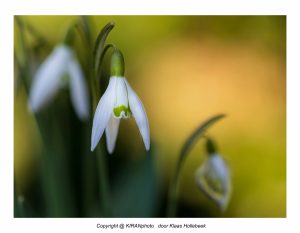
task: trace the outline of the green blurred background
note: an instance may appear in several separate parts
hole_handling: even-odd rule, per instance
[[[180,188],[179,216],[194,217],[200,216],[213,217],[286,217],[286,16],[90,16],[96,35],[107,22],[114,21],[116,25],[106,41],[116,44],[124,52],[126,67],[125,75],[142,100],[149,118],[152,142],[154,168],[156,177],[157,193],[145,200],[150,203],[155,202],[156,209],[151,216],[163,216],[169,179],[173,174],[180,149],[185,140],[202,121],[217,113],[224,113],[228,116],[208,132],[217,141],[220,152],[228,162],[231,169],[233,192],[227,211],[222,213],[198,190],[194,180],[194,173],[205,157],[203,143],[199,142],[192,151],[184,167]],[[37,179],[40,155],[43,146],[37,125],[33,117],[27,110],[27,96],[19,82],[15,78],[15,115],[14,119],[15,145],[14,159],[16,183],[20,193],[34,196]],[[130,176],[133,167],[139,169],[141,161],[146,161],[149,155],[145,155],[142,141],[133,119],[121,123],[115,154],[109,157],[109,168],[112,174],[120,173],[122,177]],[[60,41],[67,26],[78,17],[74,16],[22,16],[22,19],[31,25],[53,45]],[[140,180],[130,186],[123,196],[120,190],[116,199],[123,203],[129,198],[133,189],[146,189],[145,180]],[[76,39],[76,49],[81,62],[85,64],[83,40]],[[81,126],[86,130],[85,148],[89,148],[91,124]],[[29,197],[33,207],[38,209],[42,199]],[[18,52],[17,36],[19,32],[15,26],[15,47]],[[120,178],[113,187],[123,186]],[[129,212],[123,214],[121,206],[120,216],[131,216]],[[94,156],[83,152],[79,156]],[[120,171],[124,163],[128,169]],[[29,38],[29,45],[34,40]]]

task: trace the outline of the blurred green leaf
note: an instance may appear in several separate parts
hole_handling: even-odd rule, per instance
[[[24,196],[20,195],[17,195],[15,192],[14,199],[14,216],[17,217],[33,217],[37,216],[36,212],[33,210],[29,203],[25,200]]]
[[[124,166],[122,170],[119,171],[113,190],[113,208],[114,216],[119,217],[154,217],[157,210],[160,206],[158,202],[158,194],[157,179],[153,163],[154,159],[153,149],[148,153],[146,158],[133,163],[128,164]]]
[[[81,16],[79,20],[78,26],[78,30],[79,28],[83,36],[84,34],[83,38],[85,38],[88,45],[88,46],[92,46],[93,42],[92,35],[93,35],[92,30],[90,24],[91,26],[90,18],[87,16]]]

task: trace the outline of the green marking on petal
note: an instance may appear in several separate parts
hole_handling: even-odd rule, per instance
[[[204,175],[204,180],[208,186],[209,188],[210,186],[211,191],[221,194],[224,194],[226,192],[226,188],[224,187],[224,183],[221,179],[214,171],[210,170],[207,174]]]
[[[116,117],[120,117],[122,112],[126,113],[125,114],[125,117],[129,117],[131,113],[130,108],[127,107],[123,105],[116,107],[113,109],[114,114]]]

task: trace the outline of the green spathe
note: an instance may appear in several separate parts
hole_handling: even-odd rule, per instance
[[[217,154],[217,148],[215,143],[211,138],[207,138],[206,145],[206,149],[209,156],[211,156],[215,154],[216,152]]]
[[[111,76],[122,77],[124,77],[125,66],[124,62],[124,58],[120,50],[116,49],[115,49],[111,57]]]

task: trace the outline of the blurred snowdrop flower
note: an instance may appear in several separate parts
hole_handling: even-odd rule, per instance
[[[107,147],[109,154],[113,153],[119,128],[120,118],[128,119],[132,114],[135,119],[144,142],[146,150],[149,150],[150,146],[150,131],[147,116],[145,110],[141,101],[129,84],[124,76],[124,59],[122,53],[118,50],[116,48],[112,55],[111,62],[111,75],[108,86],[106,90],[100,99],[94,115],[91,139],[91,151],[93,151],[97,145],[105,130]]]
[[[65,76],[68,76],[68,82],[70,89],[70,95],[72,103],[76,113],[81,120],[85,120],[89,118],[89,102],[86,84],[82,71],[74,53],[70,46],[63,44],[58,45],[41,65],[38,69],[34,77],[33,83],[31,88],[29,100],[29,107],[31,111],[36,113],[48,103],[53,98],[60,88],[62,88],[66,83]]]
[[[208,158],[196,172],[195,177],[196,182],[201,191],[209,198],[215,202],[222,211],[225,211],[229,201],[231,193],[231,182],[229,169],[226,163],[223,159],[219,154],[209,154]]]

